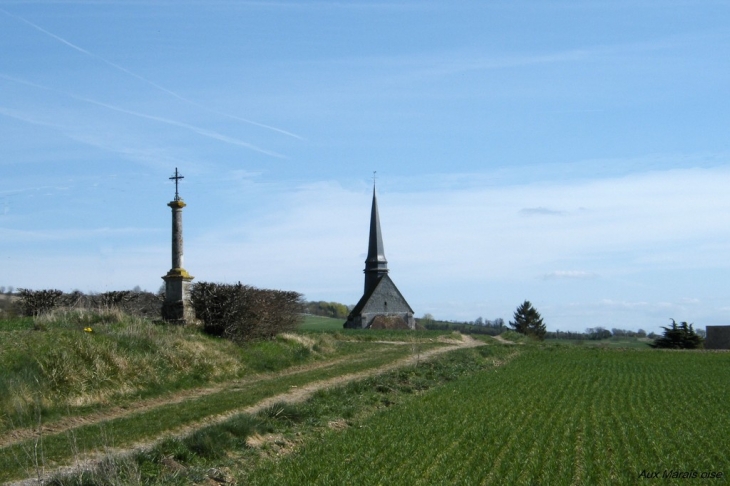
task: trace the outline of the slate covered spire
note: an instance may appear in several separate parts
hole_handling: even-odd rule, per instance
[[[374,183],[370,223],[370,230],[367,257],[365,261],[365,287],[363,295],[351,311],[343,327],[347,328],[364,329],[368,328],[381,329],[415,329],[414,312],[390,277],[384,250],[383,240],[380,225],[376,189]]]
[[[384,246],[380,226],[376,192],[374,185],[371,213],[368,253],[365,263],[365,282],[364,293],[367,294],[369,290],[373,288],[381,277],[388,273],[387,262],[384,253]]]

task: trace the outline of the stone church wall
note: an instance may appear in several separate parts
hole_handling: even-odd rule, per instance
[[[384,277],[380,282],[368,300],[362,311],[362,327],[370,327],[377,316],[397,317],[402,319],[409,328],[415,328],[415,322],[412,311],[395,286],[388,277]]]

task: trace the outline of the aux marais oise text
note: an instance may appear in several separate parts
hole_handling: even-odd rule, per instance
[[[707,471],[703,472],[695,471],[681,471],[668,469],[663,471],[651,471],[643,470],[639,475],[639,479],[695,479],[699,478],[704,479],[722,479],[725,477],[723,472],[719,471]]]

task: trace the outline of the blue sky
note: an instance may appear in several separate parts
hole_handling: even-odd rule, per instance
[[[377,171],[381,221],[391,276],[419,316],[428,313],[442,319],[511,318],[513,310],[526,298],[542,313],[549,330],[580,330],[595,326],[656,330],[673,318],[701,326],[730,324],[730,117],[730,1],[508,1],[482,2],[408,1],[0,1],[0,286],[92,291],[143,288],[156,291],[170,265],[170,177],[177,167],[185,177],[179,190],[185,201],[185,267],[197,280],[235,282],[302,292],[307,299],[356,303],[362,291],[373,171]]]

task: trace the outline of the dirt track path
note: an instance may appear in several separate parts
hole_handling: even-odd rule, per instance
[[[504,344],[511,345],[518,344],[516,343],[508,340],[499,335],[494,335],[496,336],[490,336],[494,339]]]
[[[81,426],[96,424],[115,419],[146,412],[162,406],[175,404],[228,390],[232,390],[256,382],[294,375],[318,369],[333,367],[345,361],[356,361],[359,357],[348,356],[329,361],[299,366],[277,373],[257,374],[240,380],[230,381],[216,386],[186,390],[169,395],[139,401],[131,405],[114,407],[79,417],[67,417],[40,427],[16,429],[0,436],[0,449],[42,436],[52,435],[68,431]],[[419,357],[413,356],[381,367],[354,374],[340,376],[295,389],[286,394],[278,395],[250,407],[222,415],[226,418],[237,413],[253,413],[278,401],[294,401],[301,400],[318,390],[383,372],[415,362]],[[458,348],[478,346],[484,344],[465,335],[462,341],[440,339],[441,342],[453,344],[454,346],[436,349],[421,353],[419,359],[427,359],[432,356]],[[413,343],[406,342],[381,342],[387,344],[409,345]],[[308,391],[311,386],[315,387],[312,391]],[[190,426],[195,428],[200,425]],[[300,394],[303,398],[297,398]]]
[[[124,448],[108,449],[102,452],[87,454],[73,465],[46,471],[46,478],[58,473],[71,472],[86,468],[108,455],[121,456],[129,455],[139,450],[151,448],[164,437],[175,436],[185,436],[203,427],[219,423],[241,413],[254,414],[279,402],[295,403],[302,402],[320,390],[334,387],[373,376],[430,359],[436,356],[459,349],[471,348],[486,345],[484,341],[478,341],[467,335],[463,335],[461,341],[442,338],[437,340],[448,345],[415,354],[376,368],[334,377],[324,380],[312,382],[300,387],[293,387],[290,391],[269,397],[249,406],[233,410],[175,429],[167,431],[162,435],[150,440],[133,444]],[[177,403],[191,397],[200,396],[232,387],[230,382],[223,386],[194,390],[159,399],[146,401],[141,407],[136,407],[132,410],[126,409],[116,409],[81,418],[78,424],[73,418],[56,423],[53,427],[44,428],[43,433],[58,433],[91,423],[98,423],[122,416],[134,414],[168,404]],[[349,358],[341,358],[333,361],[305,366],[282,373],[269,375],[266,377],[289,375],[323,367],[332,366]],[[37,432],[24,430],[20,435],[30,434],[30,436],[5,442],[0,442],[0,448],[34,437]],[[26,486],[39,484],[37,479],[27,479],[9,484],[16,486]],[[248,379],[234,382],[236,386],[262,379],[262,374]]]
[[[452,345],[433,349],[410,356],[379,367],[354,373],[346,374],[323,380],[312,382],[300,387],[294,387],[287,392],[271,396],[249,406],[229,411],[223,414],[212,416],[200,421],[166,432],[164,436],[185,436],[202,427],[219,423],[241,413],[254,414],[279,402],[294,403],[302,402],[320,390],[334,387],[373,376],[430,359],[438,355],[456,350],[482,346],[487,343],[475,340],[469,336],[464,335],[461,341],[442,339],[438,340]],[[130,448],[134,450],[152,447],[160,438],[138,443]],[[128,449],[116,451],[123,453]]]
[[[227,390],[235,389],[255,382],[293,375],[310,371],[334,366],[348,359],[348,356],[330,361],[315,363],[294,367],[278,373],[265,373],[253,375],[239,380],[229,381],[216,386],[190,389],[168,395],[138,401],[133,404],[113,407],[97,412],[77,417],[68,417],[46,424],[42,424],[41,428],[19,428],[0,436],[0,449],[43,435],[55,434],[67,431],[81,426],[94,424],[148,411],[158,407],[174,404]]]

